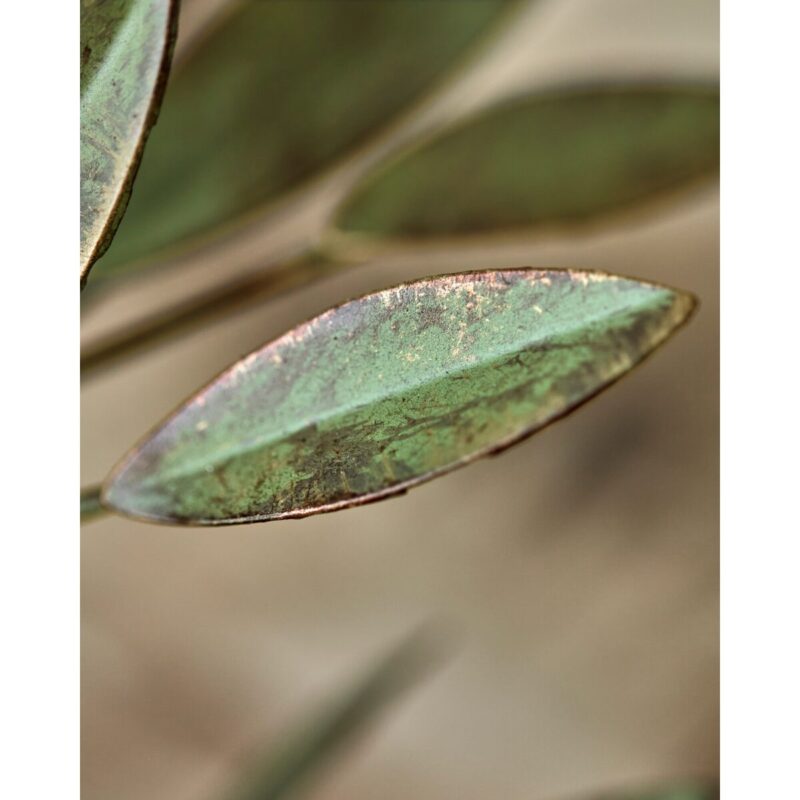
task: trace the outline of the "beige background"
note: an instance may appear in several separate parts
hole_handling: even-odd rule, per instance
[[[237,357],[345,297],[446,269],[525,265],[599,268],[666,282],[694,291],[703,302],[696,320],[643,367],[573,416],[511,450],[384,503],[300,521],[210,530],[161,528],[110,517],[83,528],[83,798],[221,799],[248,754],[270,746],[418,623],[436,616],[452,628],[457,648],[452,658],[388,712],[374,728],[310,787],[315,800],[528,798],[540,800],[676,775],[716,775],[718,752],[718,193],[708,185],[651,208],[578,231],[549,233],[525,242],[394,259],[367,266],[215,325],[83,385],[82,460],[84,482],[97,481],[130,445],[184,397]],[[603,74],[714,75],[718,56],[716,3],[660,0],[559,0],[535,4],[483,64],[433,106],[445,112],[520,83]],[[84,326],[89,334],[167,294],[182,281],[167,274],[93,306]],[[215,275],[248,266],[233,259],[217,261]]]

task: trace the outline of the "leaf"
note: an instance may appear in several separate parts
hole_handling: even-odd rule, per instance
[[[693,781],[669,787],[653,788],[646,790],[611,793],[597,796],[596,800],[719,800],[719,786],[710,784]]]
[[[181,407],[118,466],[104,485],[102,500],[108,508],[145,520],[188,524],[223,524],[300,517],[386,498],[487,454],[496,453],[570,411],[627,372],[686,320],[695,302],[689,295],[646,283],[590,272],[524,269],[456,274],[423,280],[372,294],[336,307],[242,359]]]
[[[193,50],[173,77],[160,123],[152,138],[130,210],[115,245],[102,264],[103,273],[109,275],[131,263],[222,228],[314,175],[317,171],[362,141],[411,103],[511,5],[508,0],[368,2],[357,0],[294,0],[290,2],[246,2],[231,10],[214,32]]]
[[[632,205],[718,171],[719,156],[719,101],[717,89],[641,86],[610,86],[523,96],[464,122],[423,146],[401,156],[368,178],[352,193],[337,216],[336,227],[345,232],[380,237],[434,237],[528,229],[537,226],[586,220],[610,210]]]
[[[81,103],[81,283],[85,280],[92,265],[108,247],[127,205],[132,185],[148,134],[156,119],[164,90],[176,32],[177,3],[172,0],[81,0]]]
[[[276,800],[294,795],[295,789],[304,784],[368,726],[418,680],[434,663],[433,641],[425,641],[429,633],[423,630],[411,636],[376,664],[331,706],[320,711],[308,724],[301,726],[286,737],[282,746],[269,753],[254,774],[248,776],[240,788],[230,795],[233,800]]]

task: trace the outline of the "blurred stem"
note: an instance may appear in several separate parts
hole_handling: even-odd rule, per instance
[[[217,287],[179,303],[172,307],[144,319],[132,327],[114,331],[81,354],[81,378],[94,376],[103,369],[127,357],[135,356],[144,350],[185,333],[211,320],[228,315],[240,309],[272,298],[286,291],[305,285],[348,266],[348,264],[328,259],[314,252],[309,251],[285,263],[258,273],[241,277],[223,286]]]
[[[231,800],[279,800],[295,795],[296,790],[320,768],[364,730],[386,707],[395,701],[431,669],[441,655],[443,637],[430,629],[423,627],[402,642],[379,662],[333,705],[286,738],[284,745],[266,759],[266,763],[246,780],[231,797]]]
[[[96,485],[81,489],[80,504],[81,523],[86,522],[108,513],[107,509],[103,507],[100,501],[101,485]]]

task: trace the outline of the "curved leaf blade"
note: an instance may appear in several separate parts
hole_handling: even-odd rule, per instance
[[[156,119],[164,89],[176,33],[177,3],[172,0],[81,0],[81,240],[80,251],[82,284],[92,265],[110,244],[127,205],[131,188],[148,134]]]
[[[386,498],[485,455],[502,450],[577,407],[637,364],[687,319],[695,302],[689,295],[647,283],[591,272],[525,269],[455,274],[422,280],[372,294],[331,309],[245,357],[187,402],[117,467],[104,486],[102,502],[111,509],[146,520],[190,524],[226,524],[300,517]]]
[[[416,150],[410,151],[363,181],[338,212],[336,226],[341,231],[379,237],[425,238],[526,229],[542,225],[584,221],[611,210],[627,207],[717,171],[719,161],[719,91],[693,87],[612,86],[523,96],[465,122]]]
[[[106,276],[218,231],[301,183],[366,139],[412,103],[512,5],[514,0],[449,0],[364,3],[359,0],[293,0],[289,2],[247,2],[230,11],[220,26],[195,48],[170,81],[169,99],[150,145],[125,222],[101,269]]]

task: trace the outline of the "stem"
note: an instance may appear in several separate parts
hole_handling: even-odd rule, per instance
[[[100,503],[101,485],[96,485],[81,489],[80,504],[81,523],[91,520],[108,513],[108,510]]]
[[[351,265],[341,262],[331,261],[316,253],[308,252],[284,264],[253,275],[245,276],[223,287],[217,287],[144,319],[133,327],[115,331],[83,352],[81,360],[81,377],[90,377],[123,358],[136,355],[147,348],[185,333],[207,321],[227,315],[238,309],[272,298],[283,292],[301,286]]]

